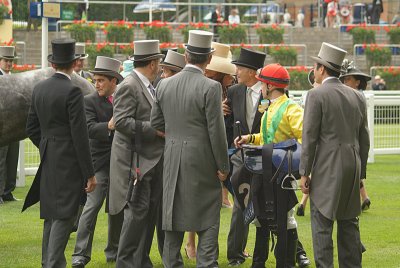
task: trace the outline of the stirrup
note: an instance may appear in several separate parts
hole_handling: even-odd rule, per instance
[[[295,190],[293,191],[299,190],[301,189],[298,184],[297,180],[296,179],[293,175],[294,174],[287,174],[283,179],[281,183],[281,188],[285,190]],[[286,180],[290,179],[290,185],[293,187],[285,187],[284,185],[286,181]],[[294,187],[292,182],[294,182],[295,186]]]

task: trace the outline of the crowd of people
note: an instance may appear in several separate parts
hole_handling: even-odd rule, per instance
[[[227,256],[230,266],[238,266],[249,260],[254,268],[265,267],[272,239],[277,267],[308,267],[311,263],[298,236],[299,230],[295,217],[295,207],[298,202],[294,192],[297,178],[304,196],[310,197],[312,237],[316,267],[334,267],[332,232],[334,221],[338,224],[338,260],[340,266],[361,267],[363,247],[360,240],[358,218],[362,207],[370,206],[369,197],[363,193],[369,144],[365,97],[360,92],[371,78],[345,61],[346,50],[323,42],[312,71],[314,88],[309,91],[302,107],[290,98],[287,90],[290,80],[289,72],[278,63],[264,65],[266,54],[246,48],[241,49],[239,57],[234,62],[228,45],[213,42],[213,33],[191,29],[184,54],[169,49],[164,55],[160,50],[158,40],[134,41],[134,55],[122,65],[119,60],[102,56],[97,56],[95,68],[88,72],[83,70],[86,54],[83,46],[72,39],[52,39],[52,54],[47,57],[56,73],[50,78],[39,82],[34,88],[26,129],[29,138],[39,149],[41,160],[39,168],[25,201],[24,209],[40,201],[40,218],[44,220],[42,247],[42,267],[66,267],[65,249],[71,232],[76,229],[77,234],[71,267],[84,267],[90,262],[97,216],[104,203],[108,214],[108,240],[104,251],[107,262],[115,262],[117,267],[152,267],[150,249],[156,232],[159,252],[165,267],[184,267],[184,259],[180,254],[185,232],[189,232],[188,244],[184,246],[188,257],[196,260],[196,267],[218,267],[219,249],[220,210],[230,191],[234,201],[227,245]],[[299,150],[297,163],[288,157],[290,169],[298,170],[298,177],[286,183],[282,169],[271,162],[275,149],[292,140]],[[244,164],[244,154],[261,144],[263,159],[262,175],[251,172]],[[96,91],[86,96],[71,81],[71,76],[79,76],[94,84]],[[252,255],[246,249],[250,222],[256,225],[256,240]],[[14,49],[1,49],[1,60],[14,57]]]

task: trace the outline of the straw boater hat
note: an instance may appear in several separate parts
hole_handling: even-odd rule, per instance
[[[52,52],[53,54],[48,55],[48,61],[54,64],[66,64],[70,63],[75,60],[79,59],[80,57],[75,54],[75,40],[73,39],[55,39],[51,41],[52,47]]]
[[[75,51],[76,55],[80,57],[80,59],[86,59],[89,55],[85,53],[85,44],[83,43],[76,43],[75,47]]]
[[[335,71],[340,72],[342,63],[347,53],[346,51],[329,43],[323,42],[317,57],[310,57],[316,62],[321,64],[326,67]]]
[[[230,46],[228,45],[223,44],[215,42],[213,42],[211,47],[215,49],[210,64],[207,65],[206,69],[231,75],[235,75],[236,73],[236,67],[235,65],[231,63],[230,50]]]
[[[372,77],[362,72],[354,66],[354,64],[351,60],[351,62],[346,59],[345,59],[342,64],[342,73],[340,77],[340,79],[343,83],[344,79],[344,77],[349,76],[357,76],[362,78],[366,81],[370,81]]]
[[[137,62],[142,61],[147,61],[157,59],[162,59],[165,57],[160,51],[159,44],[159,40],[141,40],[139,41],[134,41],[134,54],[130,59]]]
[[[178,72],[182,70],[186,64],[184,55],[169,49],[164,60],[160,65],[161,66],[166,67],[174,71],[178,71]]]
[[[115,59],[103,56],[97,56],[96,61],[95,69],[91,71],[90,72],[94,74],[104,75],[114,77],[118,80],[118,83],[122,81],[124,79],[121,74],[119,74],[121,63],[120,61]]]
[[[13,60],[17,58],[19,58],[15,56],[15,47],[13,46],[0,46],[0,59],[8,59]]]
[[[215,49],[211,47],[212,40],[213,36],[213,33],[207,31],[199,30],[190,30],[189,32],[189,36],[188,43],[185,47],[186,50],[191,53],[200,55],[204,55],[209,54],[215,51]]]
[[[261,52],[255,51],[249,49],[243,48],[242,47],[240,53],[239,57],[236,61],[232,61],[232,63],[236,65],[245,67],[250,69],[257,70],[261,68],[263,68],[265,59],[266,58],[266,54]]]
[[[133,61],[131,60],[125,60],[123,63],[123,71],[119,73],[125,78],[128,75],[133,71]]]

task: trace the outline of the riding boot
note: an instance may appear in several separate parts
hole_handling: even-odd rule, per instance
[[[256,230],[256,238],[252,261],[252,268],[265,268],[265,262],[266,262],[268,258],[269,248],[269,228],[264,225],[261,226],[263,227],[257,227]]]
[[[287,246],[286,253],[285,268],[295,268],[296,266],[296,260],[297,244],[298,240],[297,231],[296,229],[291,229],[287,230]]]

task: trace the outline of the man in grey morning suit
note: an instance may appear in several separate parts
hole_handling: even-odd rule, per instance
[[[221,202],[221,181],[225,180],[229,171],[229,165],[226,136],[222,111],[222,89],[220,83],[204,77],[204,71],[211,58],[212,51],[211,47],[212,33],[192,29],[189,33],[189,39],[185,54],[187,64],[181,72],[172,77],[161,80],[158,85],[156,99],[152,112],[151,123],[154,128],[160,131],[165,131],[166,139],[164,154],[163,194],[163,227],[165,234],[163,257],[163,262],[166,268],[184,267],[180,251],[185,231],[196,231],[199,238],[196,263],[197,267],[218,267],[218,238]]]
[[[311,213],[311,221],[315,262],[317,267],[333,268],[333,245],[332,238],[333,222],[337,221],[337,236],[339,267],[361,267],[362,251],[358,222],[358,216],[361,212],[359,187],[361,179],[365,178],[369,146],[369,135],[368,130],[365,98],[362,94],[343,84],[339,81],[340,67],[347,52],[328,43],[323,43],[318,56],[313,58],[317,63],[314,68],[315,81],[321,85],[308,92],[305,108],[302,139],[303,141],[300,168],[301,180],[300,184],[303,193],[310,193]]]
[[[96,91],[89,95],[85,96],[85,107],[90,146],[97,184],[96,189],[91,193],[87,194],[87,200],[80,218],[78,226],[76,242],[74,252],[72,256],[72,267],[84,267],[91,259],[92,243],[98,214],[106,197],[108,198],[111,148],[115,127],[113,117],[113,96],[118,84],[124,79],[119,73],[119,69],[121,65],[120,61],[108,57],[98,56],[96,60],[95,70],[91,71],[94,75]],[[108,214],[108,239],[107,246],[104,250],[107,262],[115,261],[116,259],[121,228],[123,220],[123,212],[113,215]],[[108,211],[108,202],[106,202],[106,211]]]
[[[164,57],[160,52],[158,40],[134,41],[134,54],[133,59],[135,68],[118,87],[114,100],[114,110],[115,132],[112,146],[110,168],[110,196],[109,213],[114,215],[124,211],[124,221],[121,232],[116,267],[134,267],[143,268],[152,266],[149,254],[152,243],[158,208],[162,194],[162,154],[164,147],[164,134],[150,126],[150,115],[154,100],[154,89],[152,83],[158,74],[160,59]],[[136,163],[136,157],[139,157],[140,165],[140,184],[135,201],[130,197],[128,203],[127,198],[131,169]],[[132,156],[135,144],[137,124],[141,129],[141,149]]]
[[[0,147],[0,205],[4,203],[4,201],[17,201],[17,199],[13,196],[12,192],[16,186],[17,169],[19,154],[19,141],[15,141],[5,146]],[[16,59],[14,46],[0,46],[0,75],[7,75],[11,74],[14,59]]]

